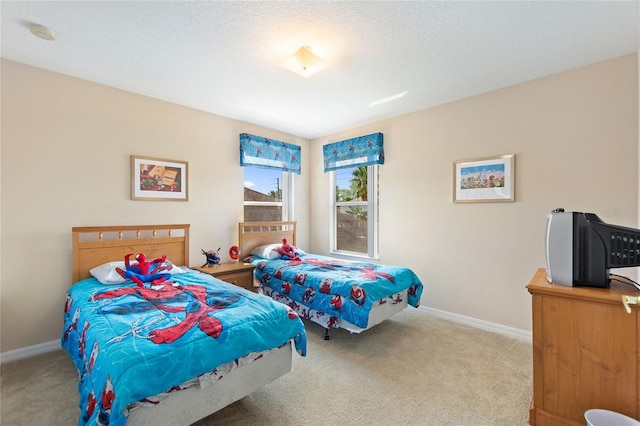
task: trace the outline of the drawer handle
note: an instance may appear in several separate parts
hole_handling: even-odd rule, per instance
[[[630,304],[638,305],[640,301],[640,296],[634,296],[622,295],[622,302],[625,308],[626,312],[630,314],[631,312]]]

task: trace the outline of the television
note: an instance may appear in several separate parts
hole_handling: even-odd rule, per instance
[[[611,279],[610,268],[640,267],[640,230],[606,223],[593,213],[567,212],[560,208],[552,211],[547,215],[546,240],[546,254],[547,278],[550,283],[567,286],[576,286],[605,288],[610,287]]]

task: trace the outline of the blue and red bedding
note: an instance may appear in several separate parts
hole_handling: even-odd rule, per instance
[[[339,327],[338,319],[342,319],[361,328],[367,328],[370,310],[376,305],[383,303],[399,303],[406,292],[407,304],[418,308],[423,289],[421,281],[412,270],[403,267],[348,261],[317,255],[304,254],[300,256],[300,260],[268,259],[252,256],[250,261],[256,265],[254,274],[261,287],[261,292],[279,301],[283,301],[301,316],[319,323],[328,328]]]
[[[78,424],[100,424],[125,425],[127,407],[148,397],[168,392],[195,377],[215,370],[218,366],[240,359],[249,354],[279,347],[293,339],[297,352],[304,357],[306,353],[306,336],[304,326],[298,315],[286,306],[196,271],[171,276],[170,281],[154,286],[141,287],[130,281],[115,285],[103,285],[93,277],[80,281],[69,289],[65,306],[62,346],[67,349],[80,374],[79,388],[81,413]]]

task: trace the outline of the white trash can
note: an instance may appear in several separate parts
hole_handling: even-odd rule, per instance
[[[640,426],[640,422],[639,421],[625,415],[615,412],[603,409],[590,409],[585,412],[584,416],[587,422],[587,426]]]

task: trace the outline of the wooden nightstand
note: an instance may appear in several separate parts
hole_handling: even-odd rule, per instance
[[[211,275],[219,279],[249,290],[255,291],[253,284],[253,271],[255,267],[254,265],[247,263],[239,262],[237,263],[223,263],[213,266],[206,267],[196,266],[191,268]]]

